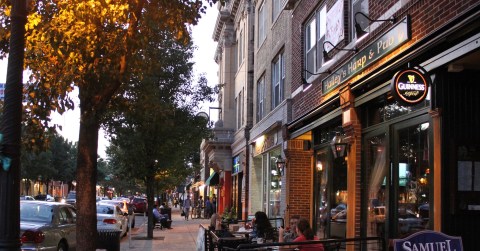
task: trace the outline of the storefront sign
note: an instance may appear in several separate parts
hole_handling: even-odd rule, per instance
[[[239,157],[238,155],[233,158],[233,170],[232,174],[235,174],[240,172],[240,155]]]
[[[457,237],[449,236],[440,232],[427,230],[423,231],[417,232],[403,239],[393,239],[394,251],[418,251],[422,250],[435,251],[463,251],[463,246],[461,238]]]
[[[403,19],[394,27],[373,43],[361,51],[354,57],[350,59],[347,63],[343,65],[322,81],[322,94],[325,95],[341,84],[353,77],[357,73],[362,71],[372,64],[411,39],[410,17],[408,16]]]
[[[427,76],[419,70],[412,68],[408,68],[410,69],[403,70],[396,73],[392,79],[391,84],[391,91],[394,97],[400,102],[407,105],[412,105],[417,104],[423,101],[426,97],[428,91],[428,87],[430,82],[428,76]]]

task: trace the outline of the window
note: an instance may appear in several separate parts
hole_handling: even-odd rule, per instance
[[[239,39],[237,45],[238,43],[238,66],[239,68],[242,63],[244,58],[244,54],[243,35],[243,29],[240,33]]]
[[[257,83],[257,122],[261,120],[264,116],[265,110],[265,80],[264,76],[262,76]]]
[[[355,13],[360,12],[365,13],[368,17],[369,11],[369,5],[368,0],[353,0],[352,3],[352,9],[351,7],[352,13],[352,17],[353,17],[351,21],[352,33],[351,37],[356,37],[355,25]],[[369,21],[364,16],[360,15],[359,14],[356,18],[357,18],[357,22],[359,23],[363,30],[365,30],[365,28],[369,26]]]
[[[283,53],[281,53],[275,60],[272,65],[272,110],[280,104],[283,100],[283,93],[285,76],[284,57]]]
[[[244,110],[243,91],[243,87],[235,99],[236,109],[236,126],[237,130],[241,128],[243,126],[244,122],[244,116],[243,112]]]
[[[258,11],[258,46],[260,46],[262,44],[266,37],[265,25],[266,21],[265,8],[264,9],[265,4],[264,3],[266,2],[263,2],[260,7]]]
[[[239,42],[237,39],[235,46],[234,44],[235,48],[233,50],[233,69],[235,72],[238,71],[240,64],[240,60],[238,52],[239,48]]]
[[[281,5],[283,1],[281,0],[273,0],[272,3],[273,4],[272,9],[272,22],[278,17],[281,11]]]
[[[323,42],[325,41],[326,27],[326,5],[321,8],[317,9],[313,15],[306,24],[305,29],[305,46],[306,56],[305,61],[306,69],[314,74],[322,65],[323,57]],[[307,73],[306,77],[307,79],[311,76]]]

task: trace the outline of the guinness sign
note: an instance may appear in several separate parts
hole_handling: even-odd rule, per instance
[[[408,68],[410,69],[403,70],[396,73],[393,78],[391,84],[391,91],[394,97],[401,103],[409,105],[413,105],[417,104],[421,102],[425,99],[427,94],[430,81],[429,82],[429,77],[419,70],[414,68]]]

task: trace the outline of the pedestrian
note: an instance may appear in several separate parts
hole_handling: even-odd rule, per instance
[[[196,218],[201,218],[201,214],[203,207],[204,209],[204,203],[202,195],[201,197],[200,195],[196,205]]]
[[[185,215],[185,220],[187,220],[188,222],[190,208],[191,206],[191,202],[189,194],[185,200],[184,199],[183,206],[183,211]]]
[[[210,219],[210,218],[213,213],[212,210],[213,212],[213,207],[211,201],[210,203],[210,199],[207,195],[206,197],[205,204],[205,218]]]
[[[212,201],[212,209],[213,207],[212,214],[214,213],[217,213],[217,199],[215,194],[213,194]]]

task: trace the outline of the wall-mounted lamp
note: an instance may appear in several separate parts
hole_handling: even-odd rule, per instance
[[[344,135],[343,135],[338,132],[336,132],[336,134],[332,140],[331,143],[331,148],[335,159],[336,158],[341,158],[345,157],[349,146],[349,144],[346,140]]]
[[[283,177],[284,174],[284,171],[286,163],[286,161],[285,160],[280,157],[282,156],[278,156],[276,159],[276,165],[277,169]]]
[[[355,26],[356,34],[357,38],[357,42],[363,39],[368,33],[362,29],[359,22],[357,22],[357,15],[359,14],[364,17],[371,22],[383,22],[388,21],[393,23],[391,24],[395,23],[396,19],[395,17],[391,17],[390,19],[377,19],[375,20],[370,18],[365,14],[361,12],[356,12],[354,16]]]
[[[305,91],[309,89],[312,85],[312,83],[308,83],[306,80],[306,78],[302,78],[303,86],[303,91]],[[309,74],[312,75],[313,75],[330,74],[332,72],[329,70],[323,72],[313,73],[305,69],[304,72]]]
[[[323,164],[321,160],[319,159],[317,159],[317,163],[316,165],[317,171],[321,172],[322,170],[323,172]]]
[[[331,58],[328,54],[328,53],[325,48],[325,44],[328,44],[332,46],[333,47],[332,50],[334,49],[338,50],[349,51],[354,51],[355,53],[359,50],[355,47],[351,49],[341,48],[339,48],[331,43],[332,42],[326,41],[323,44],[323,58],[325,63],[331,60]]]

